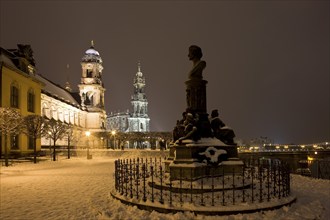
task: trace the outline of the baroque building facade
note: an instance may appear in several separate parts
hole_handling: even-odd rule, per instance
[[[48,119],[53,119],[64,123],[71,126],[75,130],[76,140],[70,145],[80,147],[87,147],[91,142],[94,147],[105,147],[105,140],[92,135],[93,133],[106,131],[106,113],[104,105],[104,94],[105,90],[102,78],[103,64],[101,56],[92,43],[91,47],[87,49],[81,60],[81,80],[78,86],[78,91],[72,91],[68,82],[64,88],[44,77],[40,74],[36,72],[32,49],[29,45],[18,45],[18,49],[5,49],[1,48],[0,60],[1,74],[1,107],[9,107],[18,109],[23,116],[34,114],[44,116]],[[33,151],[31,141],[25,134],[20,134],[8,138],[7,142],[11,153],[28,153]],[[41,146],[48,146],[53,145],[52,141],[48,136],[44,136],[37,140],[37,151],[41,150]],[[56,142],[56,146],[67,146],[68,142],[67,138],[62,138]],[[0,135],[1,150],[3,150],[4,140]],[[91,137],[86,137],[85,132],[91,131]]]
[[[45,86],[43,82],[39,80],[36,74],[35,61],[34,61],[32,49],[29,45],[23,45],[19,44],[17,49],[5,49],[0,46],[0,82],[1,86],[0,93],[0,107],[6,107],[18,110],[22,116],[35,115],[41,115],[41,92],[43,87]],[[6,146],[8,151],[10,154],[18,154],[33,153],[33,140],[23,133],[13,134],[7,138],[5,147],[5,136],[4,138],[0,132],[0,157],[3,153]],[[36,142],[36,150],[40,150],[41,143],[39,138]]]
[[[78,91],[72,91],[70,84],[67,82],[64,88],[40,76],[40,80],[43,81],[46,85],[42,91],[41,101],[42,111],[42,115],[49,119],[54,119],[73,126],[77,132],[76,136],[80,136],[75,141],[74,145],[80,147],[85,147],[89,144],[84,132],[88,130],[92,134],[95,132],[101,132],[106,130],[106,113],[104,105],[104,96],[105,88],[102,80],[103,62],[99,52],[94,47],[93,41],[91,47],[86,50],[81,62],[81,68],[82,68],[80,84],[78,86]],[[94,137],[92,142],[94,148],[95,146],[104,147],[105,143],[102,143],[103,140],[99,140]],[[51,145],[51,140],[45,136],[42,140],[42,145]],[[64,138],[56,144],[65,146],[68,141]]]
[[[124,112],[112,113],[107,116],[107,130],[123,132],[150,132],[150,119],[148,115],[148,104],[147,97],[145,91],[146,83],[145,78],[141,70],[141,66],[139,62],[138,66],[138,70],[134,78],[133,85],[134,89],[133,94],[131,97],[132,112],[128,111]]]

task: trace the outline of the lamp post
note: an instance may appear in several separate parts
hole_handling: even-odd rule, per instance
[[[89,159],[89,137],[91,133],[89,132],[91,131],[86,131],[85,134],[86,135],[88,144],[86,145],[88,145],[87,148],[87,159]]]
[[[51,133],[52,132],[48,131],[49,139],[49,145],[50,155],[51,157]]]
[[[113,137],[113,142],[114,150],[116,148],[116,144],[115,139],[116,131],[114,130],[112,131],[111,132],[111,133]]]

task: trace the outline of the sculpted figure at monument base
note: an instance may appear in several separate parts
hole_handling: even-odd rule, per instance
[[[228,145],[236,145],[236,143],[234,141],[235,134],[233,130],[225,125],[221,120],[219,117],[219,115],[218,110],[213,110],[211,114],[211,120],[210,118],[211,127],[213,131],[214,137],[215,137],[224,143]]]

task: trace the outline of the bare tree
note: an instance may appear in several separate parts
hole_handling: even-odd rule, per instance
[[[117,137],[119,144],[120,147],[123,151],[124,149],[125,142],[130,140],[130,134],[126,132],[119,132],[117,133]]]
[[[67,139],[68,143],[67,150],[68,148],[68,154],[67,156],[69,160],[70,158],[70,149],[73,142],[77,141],[80,132],[72,125],[68,125],[68,128],[66,134]]]
[[[25,134],[33,139],[34,160],[34,163],[37,163],[37,156],[36,145],[36,141],[39,137],[40,139],[43,133],[44,135],[46,128],[46,119],[43,117],[39,115],[29,115],[25,117],[24,118],[24,127],[23,131]]]
[[[56,120],[52,118],[47,123],[47,128],[45,131],[45,132],[49,132],[48,135],[53,141],[54,145],[53,146],[53,161],[56,161],[56,141],[63,138],[67,133],[68,127],[69,126],[60,121],[56,121]]]
[[[23,119],[23,118],[18,110],[16,109],[5,107],[0,107],[0,129],[1,133],[4,138],[5,167],[9,165],[8,160],[8,151],[7,140],[11,135],[18,134],[20,131]]]
[[[133,144],[136,144],[136,148],[138,149],[142,149],[146,147],[143,144],[143,143],[146,139],[146,133],[144,132],[129,132],[129,137],[131,142],[132,140]]]

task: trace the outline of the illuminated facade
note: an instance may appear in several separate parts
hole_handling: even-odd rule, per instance
[[[148,103],[147,98],[145,92],[145,85],[146,87],[145,78],[141,70],[140,62],[138,65],[138,70],[134,78],[133,87],[134,85],[134,92],[131,98],[132,112],[126,111],[128,112],[123,112],[111,114],[107,117],[108,122],[107,127],[108,130],[115,130],[123,132],[149,132],[150,130],[149,124],[150,120],[148,116]]]
[[[86,127],[93,131],[99,131],[105,129],[106,125],[106,112],[104,106],[104,94],[105,90],[104,85],[102,81],[102,70],[103,72],[102,60],[98,51],[94,50],[93,41],[91,47],[86,51],[81,63],[82,68],[82,72],[81,83],[78,85],[82,108],[88,112],[87,116]]]
[[[22,45],[18,44],[18,49],[6,49],[0,48],[0,69],[1,73],[0,80],[1,85],[0,94],[1,99],[0,102],[0,107],[8,107],[16,109],[20,112],[23,117],[29,115],[41,115],[41,91],[44,86],[43,82],[40,81],[35,73],[35,64],[31,47],[28,45]],[[18,134],[8,137],[7,141],[8,151],[12,154],[16,154],[33,153],[33,140],[24,134]],[[4,150],[4,138],[0,135],[0,155]],[[37,139],[36,145],[36,149],[40,151],[40,139]]]
[[[46,85],[42,91],[41,100],[42,115],[49,119],[53,118],[67,124],[73,125],[78,132],[80,132],[80,138],[73,144],[76,146],[86,147],[86,138],[83,132],[89,130],[91,133],[96,132],[105,131],[106,123],[106,112],[104,106],[104,93],[105,89],[102,80],[102,73],[103,69],[102,62],[99,52],[94,49],[94,46],[92,42],[91,48],[87,49],[81,61],[82,71],[80,84],[78,85],[79,91],[72,91],[68,81],[65,85],[65,89],[48,80],[38,75],[40,81],[44,82]],[[49,138],[45,137],[42,140],[42,145],[51,145]],[[57,141],[57,145],[67,145],[67,141],[65,139]],[[93,144],[95,141],[95,146],[104,146],[97,140],[93,140]]]

